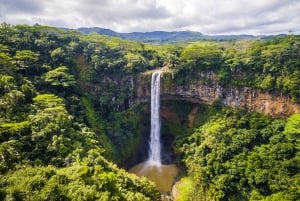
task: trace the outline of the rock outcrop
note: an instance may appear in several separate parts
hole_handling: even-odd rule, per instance
[[[162,100],[174,99],[175,100],[184,100],[198,103],[213,104],[217,102],[229,107],[242,108],[246,109],[249,111],[255,111],[276,117],[283,116],[288,116],[291,114],[300,112],[300,105],[292,102],[289,97],[278,94],[274,94],[257,89],[253,89],[248,87],[224,87],[217,83],[215,73],[199,74],[199,79],[192,82],[187,82],[183,84],[178,84],[175,80],[172,82],[172,75],[166,75],[162,77],[161,90],[161,96]],[[147,82],[147,78],[143,75],[137,82],[136,102],[145,102],[149,101],[150,95],[150,83]],[[203,81],[205,77],[205,81]]]

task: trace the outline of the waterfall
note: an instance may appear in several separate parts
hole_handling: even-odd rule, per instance
[[[149,147],[149,157],[147,162],[151,164],[152,165],[160,166],[161,164],[161,153],[160,132],[160,77],[161,73],[162,72],[158,71],[152,74],[151,87],[151,129]]]
[[[160,118],[160,78],[162,72],[158,71],[154,71],[152,75],[151,88],[151,128],[149,144],[149,152],[148,160],[139,164],[135,165],[134,167],[129,170],[129,172],[134,173],[139,176],[142,176],[148,178],[156,184],[158,190],[164,194],[168,194],[171,192],[175,177],[178,173],[178,169],[175,164],[164,165],[161,161],[161,153],[160,130],[161,123]],[[166,200],[166,197],[161,199]]]

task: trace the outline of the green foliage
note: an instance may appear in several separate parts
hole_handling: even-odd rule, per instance
[[[21,51],[17,51],[14,57],[17,61],[21,62],[21,61],[25,63],[25,64],[28,63],[28,64],[36,62],[38,59],[38,57],[39,55],[30,50],[19,50]]]
[[[74,76],[68,73],[68,68],[65,66],[60,66],[53,70],[49,71],[45,74],[45,82],[50,83],[50,85],[65,88],[74,86],[76,83]]]
[[[114,151],[111,144],[111,143],[109,139],[105,134],[104,128],[104,124],[100,118],[99,117],[89,99],[85,97],[82,97],[82,102],[86,110],[87,117],[88,123],[95,132],[99,136],[101,145],[105,148],[105,155],[113,159]]]
[[[1,133],[0,155],[1,159],[0,164],[0,173],[3,173],[14,167],[15,164],[20,163],[21,158],[22,160],[22,155],[20,151],[20,147],[21,147],[20,143],[18,140],[14,140],[2,141],[3,139],[3,133]]]
[[[177,190],[179,195],[176,199],[176,200],[181,201],[186,201],[193,200],[192,197],[195,190],[195,186],[193,185],[193,181],[192,179],[188,177],[183,177],[185,178],[181,178],[179,182],[176,186],[176,190]]]
[[[159,195],[153,184],[148,181],[129,174],[103,159],[103,154],[113,160],[113,151],[112,144],[105,134],[102,117],[93,105],[98,105],[83,97],[80,89],[74,88],[79,84],[75,78],[78,72],[76,58],[81,58],[85,50],[95,51],[98,47],[101,52],[93,55],[87,54],[87,64],[82,67],[88,67],[93,62],[100,61],[100,65],[89,71],[95,75],[100,76],[95,81],[104,81],[105,75],[97,74],[116,72],[121,68],[124,73],[126,62],[122,56],[126,54],[117,47],[122,41],[113,40],[107,43],[107,47],[94,46],[79,40],[79,35],[74,32],[48,27],[32,27],[24,25],[11,26],[3,23],[0,28],[0,36],[1,40],[0,49],[0,149],[0,200],[156,200]],[[126,129],[130,130],[132,125],[136,125],[137,118],[123,122],[123,116],[115,115],[116,120],[121,123],[117,129],[123,133],[122,126],[127,125]],[[122,89],[123,93],[113,106],[117,108],[125,102],[128,84]],[[109,99],[102,104],[105,112],[110,110]],[[134,135],[125,130],[129,137],[124,140],[132,140]],[[150,58],[152,53],[148,55],[137,52],[141,57]],[[110,136],[116,141],[120,140]],[[124,77],[124,83],[128,81]],[[107,92],[101,91],[104,95]],[[91,61],[90,56],[94,56]],[[132,128],[136,131],[137,127]]]
[[[149,65],[147,59],[140,54],[134,54],[130,52],[129,52],[123,57],[126,59],[127,63],[128,64],[124,67],[130,72],[136,72],[141,69],[142,69],[146,70],[148,65]]]
[[[59,63],[63,62],[63,58],[64,59],[66,55],[64,51],[61,47],[59,47],[57,48],[50,52],[52,53],[50,54],[51,58],[54,63]]]
[[[28,166],[24,168],[0,176],[1,196],[3,200],[59,200],[88,200],[86,201],[95,200],[133,200],[154,200],[158,198],[158,192],[154,189],[154,184],[147,181],[138,179],[135,175],[129,175],[113,166],[101,157],[97,157],[93,163],[90,159],[81,162],[77,162],[66,168],[56,168],[52,166],[40,167],[32,167]]]
[[[33,89],[31,85],[30,87],[30,82],[27,82],[26,79],[18,80],[15,79],[15,77],[8,75],[4,75],[0,74],[0,90],[1,88],[0,97],[0,113],[1,111],[0,120],[0,124],[5,122],[7,123],[11,121],[17,122],[22,121],[24,120],[23,115],[24,117],[24,112],[29,109],[27,103],[28,105],[28,101],[34,94],[34,87]]]
[[[215,42],[196,42],[185,46],[180,55],[180,62],[175,66],[174,70],[176,77],[176,83],[181,84],[190,83],[199,79],[202,72],[214,72],[217,76],[217,81],[225,87],[229,87],[233,85],[238,87],[242,86],[262,89],[271,92],[280,92],[291,97],[293,102],[299,103],[299,76],[299,63],[298,54],[300,47],[300,39],[298,35],[292,35],[290,36],[282,37],[259,41],[254,41],[244,40],[219,43]]]
[[[269,40],[261,42],[257,42],[248,47],[248,48],[240,57],[243,61],[239,63],[234,68],[239,70],[237,74],[244,74],[243,77],[249,76],[255,77],[255,79],[251,81],[250,79],[244,82],[243,85],[253,86],[261,88],[265,90],[272,91],[279,90],[291,96],[294,102],[299,102],[299,91],[295,86],[299,84],[299,71],[299,61],[296,57],[297,53],[294,51],[298,51],[300,47],[299,44],[299,36],[289,36],[281,38],[276,38]],[[239,75],[236,79],[240,79]],[[231,59],[229,56],[229,60]]]
[[[26,74],[28,74],[28,71],[29,69],[37,66],[37,63],[36,63],[38,60],[39,54],[36,53],[30,50],[18,50],[15,55],[14,58],[16,60],[16,64],[18,65],[20,70],[25,70]]]
[[[134,155],[137,150],[138,144],[140,141],[140,134],[142,130],[142,114],[141,107],[136,107],[130,109],[126,111],[120,112],[113,114],[110,118],[110,123],[106,123],[106,133],[110,138],[116,150],[118,150],[115,157],[117,162],[121,162],[125,161]]]
[[[274,86],[275,83],[273,82],[275,82],[274,77],[270,76],[272,75],[267,75],[260,84],[260,85],[259,87],[266,90],[267,89],[273,88],[271,87]]]
[[[299,87],[298,87],[300,83],[299,79],[300,75],[300,71],[298,70],[296,70],[285,78],[283,78],[282,83],[279,83],[283,85],[283,91],[288,93],[291,94],[292,101],[296,103],[298,103],[300,98],[300,94]]]
[[[14,85],[16,85],[14,77],[7,75],[0,75],[0,85],[1,95],[3,95],[8,92],[11,91],[11,90],[16,88],[16,86]]]
[[[258,200],[271,200],[280,197],[280,195],[287,195],[284,200],[295,200],[299,199],[299,193],[296,186],[299,181],[299,173],[295,170],[299,169],[299,153],[295,147],[297,143],[295,136],[297,132],[297,115],[290,117],[287,124],[282,120],[273,120],[267,117],[257,113],[244,114],[244,112],[227,109],[211,117],[209,122],[195,130],[189,139],[189,142],[183,145],[185,156],[184,160],[188,168],[190,177],[193,178],[194,186],[197,190],[197,196],[206,197],[216,200]]]
[[[300,150],[300,114],[295,114],[291,116],[290,116],[286,124],[284,132],[286,135],[289,141],[293,142],[296,146],[297,150]]]
[[[11,137],[9,135],[22,135],[22,133],[26,133],[26,131],[29,127],[30,126],[30,122],[28,121],[22,121],[24,122],[12,123],[4,123],[1,125],[0,126],[0,137],[1,141],[4,141],[4,139],[3,139],[6,134],[8,135],[7,137],[7,138]]]
[[[180,58],[181,60],[186,61],[187,61],[188,65],[191,65],[194,71],[206,71],[218,69],[220,66],[222,61],[220,49],[214,44],[212,43],[191,43],[193,44],[187,46],[182,52]]]
[[[1,52],[1,49],[0,51],[0,68],[1,74],[3,74],[14,75],[17,68],[13,62],[13,58],[11,58],[8,54]]]
[[[36,108],[35,106],[36,113],[28,117],[31,123],[31,132],[32,130],[31,138],[33,143],[36,147],[32,154],[37,155],[40,153],[47,151],[48,152],[55,152],[59,153],[60,157],[66,157],[67,155],[66,145],[62,145],[67,143],[70,139],[66,138],[69,132],[73,132],[70,130],[71,126],[72,116],[69,115],[64,106],[61,99],[49,94],[45,94],[52,101],[48,103],[48,99],[42,99],[46,97],[39,97],[39,94],[35,99],[37,103]],[[47,144],[51,141],[53,142],[51,144]],[[63,142],[61,141],[66,141],[62,144],[59,144]]]

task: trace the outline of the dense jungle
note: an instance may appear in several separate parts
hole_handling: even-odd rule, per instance
[[[160,200],[161,194],[150,180],[128,173],[127,169],[146,158],[150,124],[150,92],[151,72],[158,69],[162,71],[161,84],[161,97],[162,139],[166,155],[163,163],[176,163],[180,170],[173,187],[173,199],[180,201],[259,201],[296,201],[300,199],[300,35],[291,35],[263,38],[216,40],[191,40],[173,43],[153,44],[127,40],[95,33],[85,34],[78,31],[45,26],[12,25],[3,22],[0,26],[0,200],[105,200],[109,201],[118,200]]]

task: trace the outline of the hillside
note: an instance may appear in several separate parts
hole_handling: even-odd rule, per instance
[[[300,181],[300,158],[299,145],[300,123],[299,109],[300,105],[300,35],[292,35],[268,38],[263,40],[237,39],[226,41],[202,41],[173,43],[178,38],[189,37],[195,33],[181,32],[172,36],[159,32],[153,32],[148,39],[172,41],[172,43],[158,45],[121,39],[118,34],[109,30],[101,30],[116,37],[98,34],[83,34],[78,31],[43,26],[11,25],[2,22],[0,29],[0,200],[160,200],[160,194],[152,182],[128,173],[119,167],[127,168],[145,159],[147,152],[149,132],[150,98],[149,94],[152,70],[162,70],[161,87],[161,98],[162,134],[164,162],[177,164],[181,171],[176,186],[179,200],[216,201],[235,200],[248,201],[261,200],[296,201],[300,199],[299,185]],[[197,33],[197,37],[203,34]]]
[[[180,31],[168,32],[164,31],[142,32],[138,32],[124,33],[116,32],[111,30],[98,27],[87,28],[83,27],[83,28],[76,29],[85,34],[97,33],[109,36],[118,37],[126,40],[130,40],[143,42],[148,43],[170,43],[183,42],[201,40],[227,40],[244,39],[248,39],[263,38],[266,36],[260,36],[256,37],[251,35],[245,35],[247,34],[241,35],[205,35],[199,32],[187,31]]]

